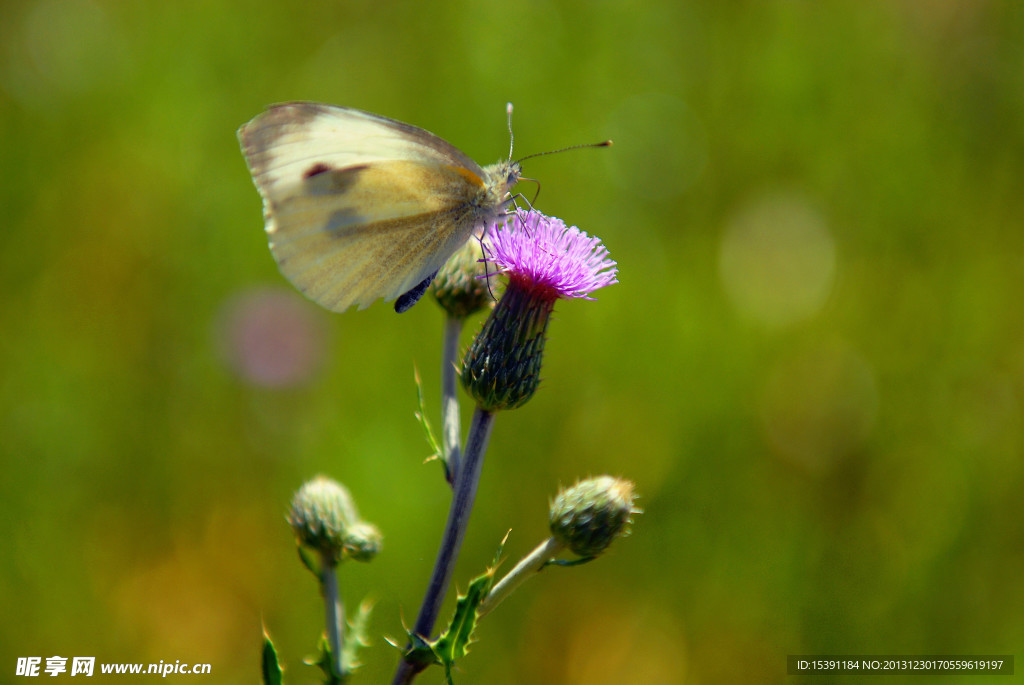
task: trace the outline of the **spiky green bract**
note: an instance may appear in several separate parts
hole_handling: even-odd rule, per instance
[[[462,384],[481,408],[490,411],[513,409],[523,405],[533,396],[539,384],[547,327],[557,298],[544,291],[537,291],[520,279],[512,277],[504,295],[491,312],[464,358],[461,375]]]
[[[634,507],[635,496],[633,482],[608,476],[601,476],[581,481],[569,488],[562,490],[550,506],[550,529],[554,538],[582,557],[593,557],[603,552],[616,537],[628,534],[632,514],[641,512]]]
[[[264,629],[264,638],[261,656],[261,662],[262,682],[266,685],[282,685],[283,681],[283,672],[278,660],[276,649],[273,644],[268,633]]]
[[[452,256],[438,272],[431,285],[431,291],[437,301],[450,317],[458,319],[465,319],[489,305],[492,299],[487,281],[481,278],[485,275],[485,265],[481,260],[481,249],[477,240],[469,240]]]
[[[288,520],[300,544],[317,551],[330,563],[335,564],[342,559],[347,529],[359,521],[354,501],[346,488],[336,481],[321,475],[307,482],[298,490],[293,498]]]

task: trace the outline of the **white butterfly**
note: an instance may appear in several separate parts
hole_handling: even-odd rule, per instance
[[[511,200],[509,191],[520,179],[520,165],[510,160],[482,168],[455,147],[428,131],[372,113],[317,103],[297,102],[275,105],[240,128],[238,135],[249,170],[262,197],[270,249],[283,275],[309,298],[338,313],[356,304],[362,310],[378,298],[395,299],[395,311],[406,311],[423,295],[440,266],[467,240],[501,217]]]

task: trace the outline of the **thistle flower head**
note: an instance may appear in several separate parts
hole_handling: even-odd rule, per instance
[[[499,272],[508,274],[512,284],[533,290],[539,297],[595,299],[588,296],[591,292],[617,282],[617,267],[599,238],[589,236],[575,226],[567,227],[561,219],[546,216],[534,210],[517,210],[504,223],[496,225],[488,235],[489,240],[485,244],[487,260],[494,264]]]
[[[463,360],[462,383],[483,410],[515,409],[529,400],[538,387],[547,326],[556,301],[565,298],[586,298],[594,290],[616,282],[617,269],[601,242],[574,227],[567,228],[561,220],[545,216],[535,211],[519,210],[503,223],[493,226],[486,245],[487,260],[508,277],[508,285],[502,298],[491,312]]]
[[[632,514],[642,512],[634,506],[635,499],[634,486],[630,481],[609,476],[602,476],[581,481],[569,488],[562,490],[550,506],[550,530],[557,541],[567,546],[575,553],[583,557],[593,557],[604,551],[615,538],[629,534]]]

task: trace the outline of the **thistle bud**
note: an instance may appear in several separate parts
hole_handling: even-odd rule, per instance
[[[550,529],[555,539],[581,557],[593,557],[603,552],[616,537],[628,535],[632,514],[642,512],[634,506],[635,495],[633,482],[608,476],[601,476],[582,481],[560,492],[550,506]]]
[[[349,557],[367,560],[375,555],[380,546],[380,533],[370,524],[360,521],[355,504],[348,490],[341,484],[324,476],[318,476],[303,485],[294,495],[288,519],[299,543],[320,553],[327,562],[333,565]]]
[[[480,259],[480,246],[476,240],[469,240],[456,252],[449,259],[438,272],[431,285],[431,291],[439,304],[452,318],[465,319],[488,305],[492,300],[487,281],[482,278],[485,274],[485,265]]]
[[[378,529],[372,524],[360,521],[349,528],[344,541],[344,558],[349,558],[361,562],[367,562],[373,559],[381,549],[382,537]]]

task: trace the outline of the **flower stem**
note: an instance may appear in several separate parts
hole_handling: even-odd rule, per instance
[[[541,570],[548,561],[564,548],[564,544],[557,541],[554,537],[550,537],[525,557],[507,574],[495,585],[480,604],[477,610],[478,617],[484,616],[496,607],[507,596],[528,578]]]
[[[466,529],[478,486],[484,455],[493,426],[494,414],[478,407],[475,411],[470,429],[462,466],[458,474],[448,518],[435,564],[421,608],[412,632],[416,635],[429,638],[431,634],[449,585]],[[425,666],[403,660],[399,665],[393,680],[393,685],[409,684]]]
[[[445,462],[447,479],[451,487],[455,487],[460,465],[460,447],[459,443],[461,430],[457,390],[458,342],[463,326],[463,319],[452,316],[447,316],[445,323],[442,353],[441,382],[442,432],[442,456]]]
[[[320,578],[324,604],[327,639],[330,647],[332,659],[332,665],[338,677],[344,677],[342,658],[344,643],[344,610],[339,591],[335,564],[324,555],[321,558],[321,569]]]

